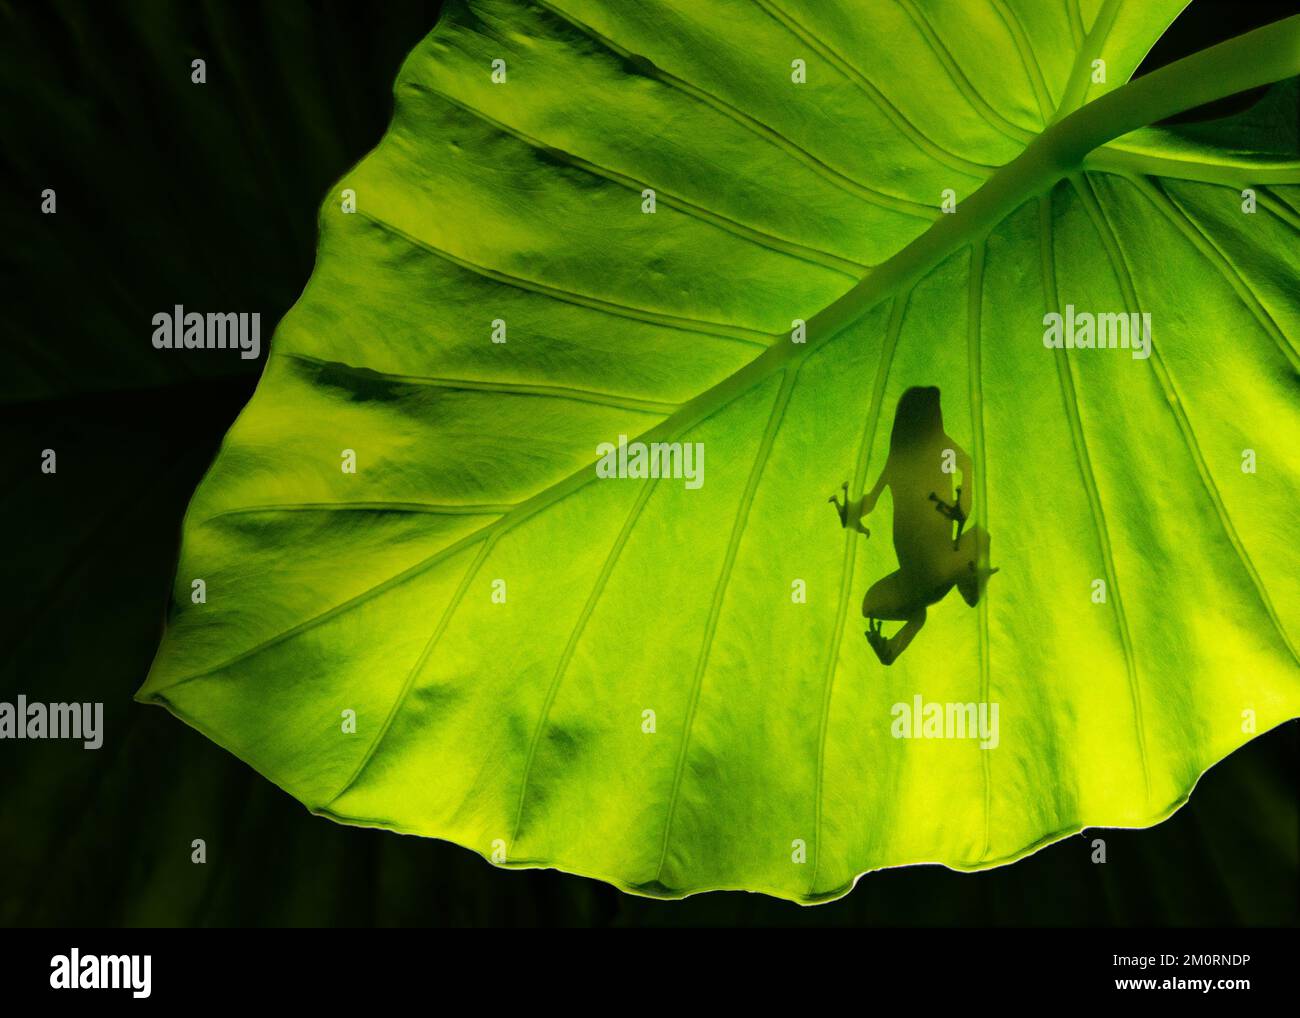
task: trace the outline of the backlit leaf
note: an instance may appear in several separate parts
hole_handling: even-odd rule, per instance
[[[1300,713],[1295,444],[1300,198],[1292,81],[1235,121],[1174,131],[1155,122],[1218,97],[1300,74],[1300,20],[1296,17],[1125,84],[1182,2],[658,2],[478,0],[453,6],[402,67],[387,136],[325,199],[317,266],[301,300],[278,327],[263,380],[189,507],[169,632],[140,698],[165,705],[326,817],[455,840],[507,866],[555,866],[659,897],[732,886],[810,902],[841,896],[864,871],[923,861],[970,869],[1005,863],[1086,826],[1149,826],[1180,806],[1206,768],[1252,736]],[[938,387],[945,435],[971,458],[968,534],[989,534],[987,590],[972,609],[954,590],[929,608],[914,641],[886,668],[868,644],[860,605],[869,586],[906,564],[908,536],[934,521],[924,490],[896,481],[865,521],[871,537],[844,528],[827,501],[845,480],[857,500],[886,468],[896,405],[911,387]],[[627,439],[703,445],[703,481],[597,477],[598,446]],[[1151,317],[1151,351],[1045,348],[1044,315],[1066,311]],[[896,715],[921,704],[998,704],[997,738],[897,738]]]

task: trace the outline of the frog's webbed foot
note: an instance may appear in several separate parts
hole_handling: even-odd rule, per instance
[[[990,567],[986,565],[978,565],[973,559],[968,565],[968,576],[957,583],[960,594],[969,606],[973,607],[977,605],[985,590],[989,578],[1000,570],[1000,567]]]
[[[889,666],[900,656],[924,625],[926,618],[925,608],[920,608],[907,618],[904,625],[890,638],[885,637],[881,629],[882,621],[873,617],[868,617],[870,627],[865,634],[869,643],[882,665]]]
[[[870,627],[864,632],[869,644],[882,664],[886,666],[891,665],[895,657],[890,646],[890,642],[883,634],[881,629],[882,621],[871,617],[868,621]]]
[[[844,481],[841,486],[841,491],[832,495],[827,501],[835,506],[842,527],[847,526],[847,512],[849,504],[848,489],[848,482]],[[843,500],[841,503],[841,492]]]

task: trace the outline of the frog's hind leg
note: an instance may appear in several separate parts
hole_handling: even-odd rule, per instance
[[[892,637],[885,637],[881,629],[880,619],[869,619],[869,627],[865,633],[870,645],[883,665],[889,666],[896,660],[919,632],[926,619],[926,608],[919,608]]]
[[[988,566],[991,537],[983,527],[975,525],[964,534],[957,547],[956,578],[955,582],[961,595],[968,605],[974,607],[981,598],[990,576],[1000,570]]]
[[[862,613],[865,618],[889,621],[904,621],[911,616],[920,602],[912,593],[908,583],[901,570],[896,570],[874,583],[867,591],[862,604]]]
[[[864,598],[862,612],[870,623],[865,635],[881,663],[887,666],[893,663],[921,629],[926,619],[925,602],[915,596],[908,581],[899,569],[873,584]],[[881,623],[888,620],[906,623],[890,638],[882,633]]]

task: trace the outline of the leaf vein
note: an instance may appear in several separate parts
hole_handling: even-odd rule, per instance
[[[716,584],[692,683],[684,730],[676,763],[668,802],[660,855],[654,881],[660,880],[666,859],[686,761],[703,681],[726,590],[731,577],[736,556],[758,486],[783,418],[798,372],[798,367],[783,373],[782,383],[774,401],[745,489],[740,500],[719,578]]]
[[[846,621],[845,617],[855,572],[855,551],[857,532],[850,528],[846,530],[841,580],[832,632],[828,645],[815,765],[813,856],[808,895],[814,897],[821,858],[820,848],[822,823],[825,753],[829,728],[829,714],[835,675]],[[876,372],[871,400],[855,453],[852,490],[860,500],[865,487],[869,461],[895,351],[911,289],[894,297]]]
[[[647,479],[643,483],[622,527],[609,551],[584,605],[571,630],[545,697],[538,721],[531,738],[520,782],[520,790],[513,827],[507,850],[512,853],[521,828],[527,791],[536,753],[547,724],[551,710],[578,643],[589,619],[605,589],[610,576],[644,508],[657,484],[657,479]]]
[[[649,400],[613,393],[571,387],[487,380],[475,380],[391,373],[298,353],[287,350],[280,355],[294,360],[333,370],[404,384],[462,391],[479,391],[505,394],[559,399],[596,404],[643,413],[666,415],[672,413],[680,404]]]
[[[981,238],[972,243],[967,312],[968,345],[969,397],[972,418],[973,450],[973,476],[962,481],[971,486],[971,505],[975,523],[983,525],[987,531],[986,437],[983,407],[982,358],[982,304],[985,276],[986,239]],[[987,596],[980,596],[976,607],[980,684],[980,704],[990,701],[990,640]],[[984,789],[984,831],[980,862],[988,857],[991,835],[991,753],[980,749]],[[977,569],[987,564],[976,561]]]
[[[942,65],[955,86],[959,90],[989,127],[1013,141],[1023,144],[1033,139],[1035,132],[1020,126],[1003,116],[987,101],[962,70],[953,55],[935,31],[924,14],[912,0],[896,0],[922,35],[923,40]]]
[[[827,43],[823,42],[793,15],[769,0],[751,0],[761,9],[796,38],[811,48],[856,86],[895,126],[932,159],[954,170],[982,180],[988,176],[992,166],[968,159],[942,146],[926,134],[910,119],[857,67]]]
[[[765,141],[779,148],[793,159],[803,164],[836,187],[880,208],[932,222],[937,208],[880,191],[852,178],[765,124],[705,90],[660,68],[647,58],[631,52],[546,0],[532,0],[535,4],[551,13],[625,60],[635,60],[639,72],[708,106]]]
[[[1216,512],[1222,529],[1252,585],[1260,602],[1279,637],[1294,662],[1300,666],[1300,655],[1281,623],[1266,587],[1237,532],[1216,485],[1185,410],[1174,379],[1157,345],[1151,344],[1151,359],[1167,405],[1174,418],[1186,449],[1195,466],[1204,491]],[[1071,175],[1069,181],[1081,197],[1095,228],[1101,237],[1126,298],[1134,308],[1140,308],[1134,281],[1119,244],[1117,233],[1097,201],[1088,178]]]
[[[992,7],[1007,28],[1023,68],[1029,81],[1038,105],[1043,124],[1048,124],[1051,114],[1051,99],[1040,68],[1034,55],[1032,45],[1015,13],[1001,0],[991,0]]]
[[[609,314],[665,327],[690,331],[729,341],[743,342],[749,345],[767,346],[777,334],[768,334],[756,330],[638,308],[583,294],[516,276],[475,263],[437,247],[397,226],[359,208],[356,214],[388,233],[398,237],[440,259],[498,283],[531,292],[563,302]]]
[[[486,541],[465,572],[457,589],[445,608],[437,624],[429,636],[421,653],[409,670],[400,690],[383,722],[356,767],[342,787],[324,806],[329,810],[357,781],[378,752],[417,678],[450,622],[470,585],[500,536],[498,532]]]
[[[1150,798],[1150,782],[1140,684],[1104,510],[1091,464],[1070,362],[1062,350],[1054,358],[1064,405],[1081,478],[1084,485],[1109,587],[1108,601],[1112,607],[1123,654],[1146,797]],[[1052,200],[1050,191],[1039,200],[1040,250],[1045,300],[1049,310],[1059,313],[1060,307],[1053,244]]]
[[[448,504],[390,501],[339,501],[335,502],[308,502],[253,505],[233,508],[217,512],[200,521],[197,525],[206,524],[222,518],[238,515],[268,512],[284,512],[343,511],[408,513],[438,515],[504,515],[516,507],[513,503],[490,504]]]
[[[1300,357],[1244,278],[1221,248],[1201,225],[1197,223],[1184,206],[1157,182],[1149,178],[1130,178],[1125,178],[1184,235],[1201,254],[1218,269],[1263,330],[1275,344],[1294,370],[1300,370]]]
[[[445,92],[423,83],[413,81],[408,83],[409,87],[434,96],[537,151],[581,171],[639,193],[647,187],[654,188],[657,202],[675,209],[683,214],[772,251],[832,270],[856,280],[871,266],[843,256],[781,237],[700,206],[668,192],[658,185],[634,178],[615,169],[598,164],[559,147],[550,145],[528,135],[516,127],[497,120],[481,110]]]

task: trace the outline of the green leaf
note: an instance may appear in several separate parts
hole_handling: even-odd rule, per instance
[[[278,328],[263,380],[189,507],[168,635],[139,698],[165,705],[325,817],[454,840],[509,866],[552,866],[660,897],[728,886],[809,902],[842,896],[866,870],[925,861],[973,870],[1008,862],[1086,826],[1150,826],[1182,805],[1202,772],[1241,743],[1299,713],[1294,452],[1300,161],[1273,119],[1260,131],[1257,112],[1197,133],[1150,126],[1202,102],[1300,74],[1300,18],[1288,19],[1123,85],[1182,3],[717,3],[482,2],[456,5],[403,65],[390,131],[324,202],[317,266],[302,298]],[[841,528],[826,499],[846,478],[856,500],[886,467],[894,407],[911,386],[938,386],[947,436],[972,456],[970,531],[990,535],[993,576],[974,609],[953,593],[934,604],[906,652],[884,668],[861,633],[860,597],[899,565],[889,539],[896,489],[867,518],[873,537]],[[1044,315],[1067,308],[1152,315],[1152,352],[1044,348]],[[618,438],[703,444],[705,481],[597,479],[597,447]],[[895,704],[998,703],[999,740],[893,738]],[[341,211],[341,189],[356,191],[357,213]],[[192,579],[205,579],[207,602],[192,603]],[[1267,101],[1295,107],[1290,84]]]

